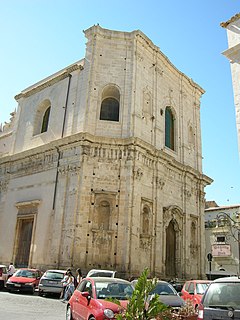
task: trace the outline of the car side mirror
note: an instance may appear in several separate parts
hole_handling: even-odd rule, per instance
[[[87,300],[90,295],[88,291],[84,292],[81,292],[81,295],[86,298],[87,298]]]
[[[87,291],[85,292],[81,292],[81,295],[87,299],[88,301],[88,305],[89,305],[91,298],[91,294]]]

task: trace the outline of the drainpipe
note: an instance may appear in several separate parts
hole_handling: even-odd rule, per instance
[[[65,127],[66,118],[68,102],[70,89],[70,85],[72,76],[70,73],[68,76],[69,77],[68,82],[67,92],[65,102],[64,111],[64,115],[62,129],[61,138],[63,138]],[[52,210],[54,210],[55,209],[56,195],[58,180],[58,171],[60,160],[60,152],[58,147],[56,147],[56,149],[58,153],[57,167],[56,174],[55,183],[53,199]]]

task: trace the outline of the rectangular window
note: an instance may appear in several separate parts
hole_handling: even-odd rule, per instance
[[[222,236],[217,236],[216,238],[216,242],[222,242],[220,243],[224,242],[225,244],[225,236],[221,235]]]

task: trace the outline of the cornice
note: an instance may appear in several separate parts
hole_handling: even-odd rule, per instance
[[[228,21],[220,23],[220,26],[224,28],[227,28],[228,25],[234,22],[239,19],[240,19],[240,13],[237,13],[237,14],[230,18]]]
[[[240,47],[240,43],[239,43],[234,46],[228,49],[223,52],[222,53],[225,57],[229,59],[231,63],[235,63],[236,62],[238,63],[240,58],[239,55]]]
[[[83,70],[83,66],[78,64],[75,64],[65,69],[62,73],[58,74],[50,79],[43,82],[43,81],[35,85],[15,96],[15,100],[19,100],[19,99],[28,97],[46,88],[51,86],[60,81],[66,78],[74,71],[79,70]]]
[[[23,202],[19,202],[14,205],[19,209],[19,208],[28,207],[34,207],[38,206],[41,202],[41,200],[37,200],[39,199],[35,200],[31,200]]]
[[[116,159],[136,160],[138,158],[144,165],[152,167],[159,161],[171,169],[179,173],[183,173],[184,172],[193,176],[204,184],[210,184],[213,180],[192,167],[184,165],[172,156],[167,154],[164,150],[160,150],[138,138],[113,138],[97,136],[94,136],[88,133],[77,133],[77,134],[54,141],[45,145],[16,154],[2,158],[0,158],[0,166],[2,166],[2,173],[4,173],[4,166],[9,173],[11,173],[10,167],[14,165],[15,162],[20,162],[23,170],[31,169],[31,166],[42,164],[48,168],[53,168],[58,152],[60,152],[64,158],[64,151],[78,146],[82,148],[82,157],[95,157],[95,150],[103,150],[104,152],[98,152],[98,157],[103,159],[111,157],[111,153],[105,151],[112,149],[116,151],[112,157]]]

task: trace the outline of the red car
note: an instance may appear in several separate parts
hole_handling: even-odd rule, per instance
[[[193,304],[196,310],[197,310],[202,298],[202,297],[211,281],[207,280],[190,280],[185,282],[182,289],[180,294],[183,299],[186,300],[190,300]]]
[[[35,290],[38,286],[41,275],[41,271],[37,269],[33,269],[23,268],[24,269],[19,269],[7,280],[6,284],[6,288],[7,288],[9,292],[16,291],[28,292],[32,294],[34,294]]]
[[[126,308],[128,302],[128,298],[132,295],[134,289],[130,282],[122,279],[106,277],[92,277],[83,279],[77,288],[68,302],[67,307],[66,316],[66,320],[96,320],[115,319],[115,314],[119,313],[122,308]],[[121,306],[109,301],[105,300],[107,298],[116,298],[120,302]]]

